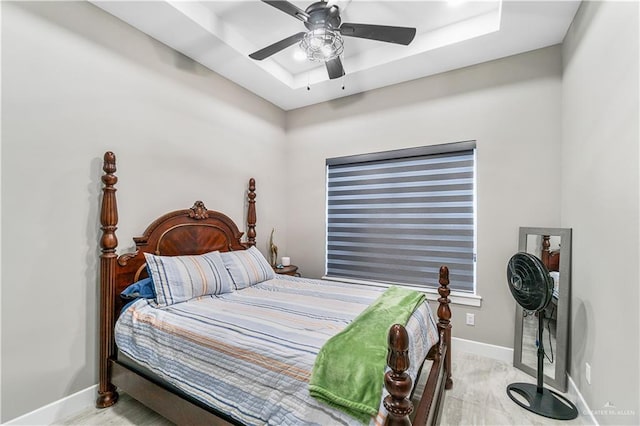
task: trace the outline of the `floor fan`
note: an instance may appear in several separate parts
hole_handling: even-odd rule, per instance
[[[553,280],[544,264],[535,256],[524,252],[520,252],[512,256],[508,263],[507,272],[508,284],[512,294],[518,304],[527,311],[537,312],[538,320],[537,377],[537,385],[526,383],[514,383],[507,386],[507,393],[514,402],[527,410],[546,417],[561,420],[570,420],[577,417],[578,412],[574,404],[562,395],[554,391],[543,387],[543,371],[544,353],[543,342],[544,316],[543,312],[552,299],[553,287]]]

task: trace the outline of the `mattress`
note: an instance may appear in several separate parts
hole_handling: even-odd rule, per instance
[[[277,275],[274,279],[237,291],[220,295],[203,297],[161,308],[156,307],[153,301],[141,299],[129,306],[120,316],[115,327],[115,337],[119,350],[189,396],[228,415],[234,420],[248,425],[360,424],[356,419],[311,397],[307,388],[316,355],[324,343],[348,324],[383,292],[382,288]],[[414,311],[406,326],[410,339],[410,376],[414,379],[428,350],[438,339],[437,327],[426,301]],[[381,402],[378,416],[372,416],[370,424],[383,424],[386,413]],[[383,388],[382,398],[388,394]]]

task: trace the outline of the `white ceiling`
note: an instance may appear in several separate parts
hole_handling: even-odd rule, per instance
[[[515,54],[561,43],[579,5],[580,0],[522,1],[485,0],[395,1],[329,0],[340,8],[342,22],[414,27],[418,30],[415,39],[409,46],[345,37],[343,63],[346,73],[344,78],[329,80],[324,63],[296,60],[295,53],[300,47],[294,45],[262,61],[250,59],[249,54],[295,33],[306,30],[302,22],[267,4],[256,0],[214,1],[209,0],[187,1],[118,1],[92,0],[94,4],[167,45],[285,110],[289,110]],[[290,1],[303,10],[313,1]]]

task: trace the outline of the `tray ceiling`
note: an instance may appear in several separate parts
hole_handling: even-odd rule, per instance
[[[332,0],[340,9],[343,22],[415,27],[417,31],[414,41],[408,46],[344,37],[343,63],[346,73],[345,77],[329,81],[324,64],[299,59],[299,47],[294,45],[262,61],[251,60],[248,54],[305,29],[302,22],[261,1],[248,0],[226,1],[96,1],[92,3],[163,43],[285,110],[293,109],[540,48],[562,42],[580,2],[576,0],[564,1],[466,1],[462,0],[436,1],[382,1]],[[291,1],[303,11],[311,2]]]

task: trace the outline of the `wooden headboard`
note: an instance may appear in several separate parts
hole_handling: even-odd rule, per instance
[[[107,387],[108,365],[108,359],[115,357],[114,324],[124,303],[118,295],[130,284],[147,276],[144,252],[168,256],[201,254],[217,250],[222,252],[246,249],[255,245],[256,230],[255,189],[255,180],[250,178],[248,192],[247,241],[240,241],[243,234],[229,217],[222,213],[207,209],[202,201],[196,201],[191,208],[170,212],[159,217],[147,227],[142,236],[133,238],[135,245],[135,251],[117,256],[116,251],[118,242],[115,232],[117,228],[118,216],[116,197],[116,158],[114,152],[105,152],[104,157],[102,182],[104,183],[100,218],[102,227],[100,285],[101,291],[101,347],[100,364],[100,384],[99,395],[104,396],[107,407],[114,392]]]

